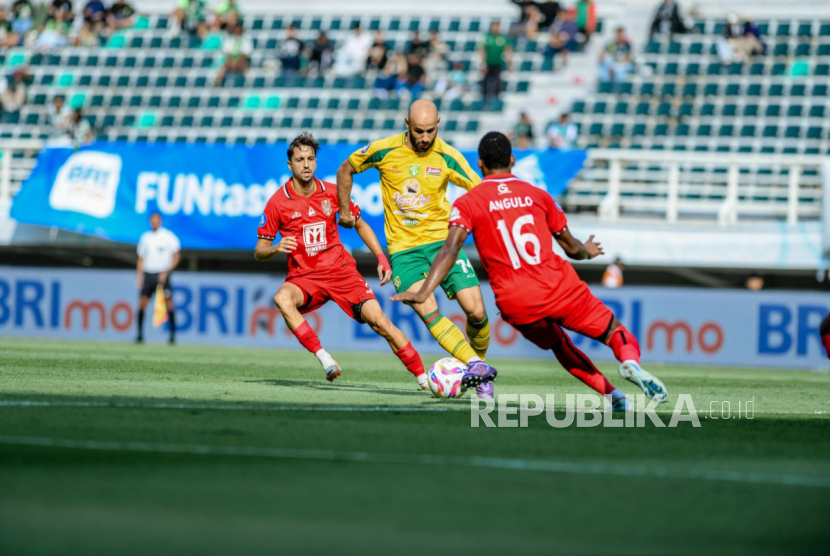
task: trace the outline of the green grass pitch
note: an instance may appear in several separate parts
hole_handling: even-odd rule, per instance
[[[314,358],[302,351],[154,345],[145,346],[0,338],[0,554],[324,554],[815,554],[825,552],[830,535],[830,373],[643,365],[663,379],[673,396],[689,393],[707,417],[711,400],[722,418],[720,402],[729,400],[734,417],[738,403],[754,399],[754,419],[701,419],[700,429],[683,422],[676,428],[551,428],[542,416],[530,419],[528,428],[470,428],[469,400],[440,401],[416,389],[416,383],[391,354],[335,354],[345,373],[331,386]],[[500,370],[496,393],[585,393],[589,391],[550,359],[492,361]],[[619,377],[613,365],[600,366],[612,382],[632,395],[638,391]]]

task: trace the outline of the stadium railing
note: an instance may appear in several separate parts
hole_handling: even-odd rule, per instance
[[[790,226],[806,220],[821,220],[822,181],[823,165],[827,157],[803,155],[767,155],[703,153],[612,149],[591,149],[585,167],[568,188],[562,203],[572,209],[595,209],[602,219],[613,220],[628,216],[662,217],[669,222],[694,219],[701,220],[715,219],[722,227],[743,220],[783,220]]]
[[[21,184],[29,175],[36,163],[37,155],[44,146],[44,142],[39,140],[9,140],[0,142],[0,212],[6,212],[11,204],[11,199],[19,189]]]

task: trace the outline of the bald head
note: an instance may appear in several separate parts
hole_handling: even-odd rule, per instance
[[[425,99],[420,99],[411,104],[406,122],[408,129],[408,143],[411,149],[416,152],[425,152],[431,149],[437,135],[440,119],[436,105],[432,101]]]

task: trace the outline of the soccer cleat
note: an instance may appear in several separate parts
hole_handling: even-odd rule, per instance
[[[616,413],[619,412],[625,412],[631,410],[631,405],[629,401],[625,398],[620,398],[612,403],[612,412]]]
[[[648,372],[644,370],[635,361],[625,361],[620,365],[619,370],[622,377],[637,385],[642,389],[646,396],[661,403],[668,401],[668,392],[664,384],[658,379]]]
[[[422,390],[427,391],[430,389],[429,386],[426,373],[424,373],[416,377],[420,388]]]
[[[483,361],[480,360],[470,363],[467,372],[462,379],[462,385],[468,388],[478,387],[481,383],[494,381],[497,375],[497,370]]]
[[[332,361],[332,363],[326,369],[326,380],[330,382],[334,382],[341,374],[341,368],[336,362]]]
[[[494,386],[492,382],[482,382],[476,389],[476,393],[479,398],[484,399],[494,399]]]
[[[143,337],[140,336],[136,338],[135,341],[136,344],[143,344],[144,342],[144,341]]]

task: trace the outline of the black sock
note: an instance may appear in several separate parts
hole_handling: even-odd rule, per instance
[[[138,326],[138,338],[143,338],[143,327],[144,317],[145,311],[140,309],[138,312],[137,322]]]
[[[170,335],[170,339],[173,340],[175,336],[175,330],[176,332],[175,323],[175,311],[168,311],[168,320]]]

